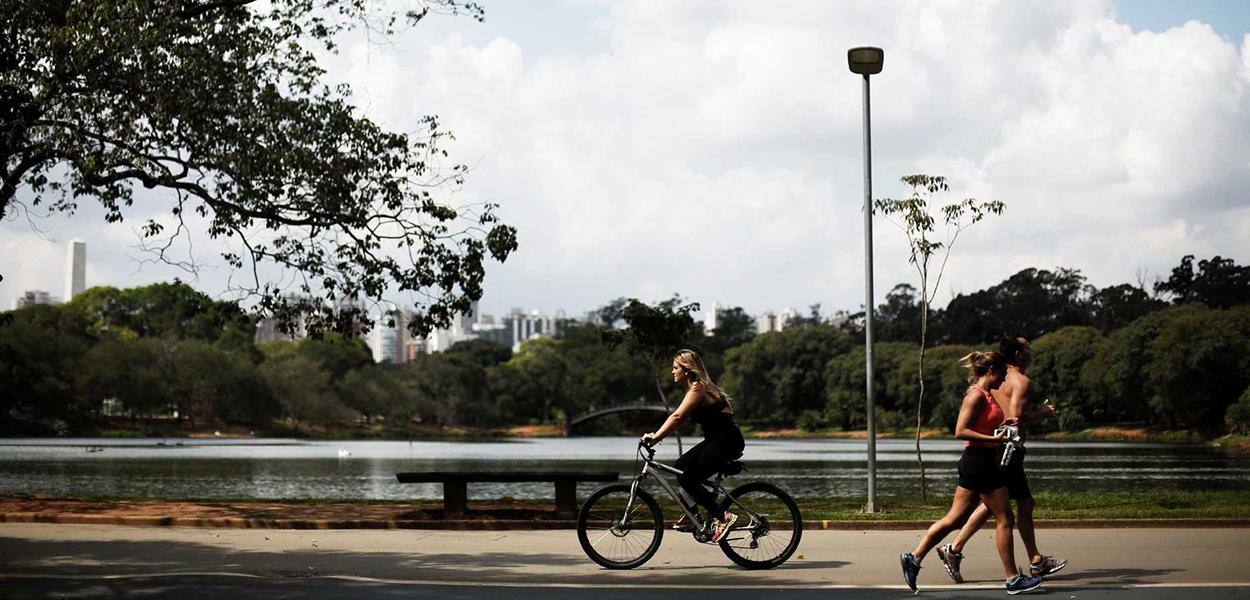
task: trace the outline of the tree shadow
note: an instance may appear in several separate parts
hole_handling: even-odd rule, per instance
[[[606,571],[578,552],[576,541],[570,539],[571,551],[566,553],[514,551],[470,552],[423,548],[421,552],[327,549],[293,549],[287,544],[275,549],[241,548],[182,540],[43,540],[0,536],[0,564],[4,573],[25,576],[46,576],[165,575],[177,573],[232,573],[282,578],[301,578],[344,575],[393,580],[492,583],[602,583],[606,580],[623,584],[652,582],[660,572],[666,581],[670,572],[680,572],[683,583],[756,584],[764,583],[780,586],[811,583],[784,574],[787,570],[830,569],[850,564],[842,561],[793,561],[771,571],[749,571],[730,563],[725,557],[709,552],[707,565],[666,565],[655,561],[633,571]]]

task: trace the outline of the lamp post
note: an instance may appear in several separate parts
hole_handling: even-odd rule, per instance
[[[864,511],[870,513],[877,512],[875,466],[876,452],[873,381],[874,377],[873,304],[873,275],[871,154],[870,113],[870,76],[880,73],[883,67],[884,53],[882,49],[874,47],[857,47],[848,50],[848,65],[851,72],[862,76],[863,84],[864,195],[865,243],[865,315],[866,401],[868,496]]]

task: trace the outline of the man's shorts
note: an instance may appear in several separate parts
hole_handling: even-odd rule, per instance
[[[1024,468],[1026,450],[1023,446],[1015,450],[1009,463],[1003,473],[1004,480],[1008,490],[1009,498],[1013,500],[1022,500],[1031,499],[1032,495]]]

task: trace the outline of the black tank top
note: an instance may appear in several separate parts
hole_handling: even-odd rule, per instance
[[[723,393],[713,404],[700,404],[693,412],[691,416],[692,420],[701,426],[705,438],[717,437],[727,433],[738,432],[738,427],[731,414],[723,411],[728,407],[728,402]]]

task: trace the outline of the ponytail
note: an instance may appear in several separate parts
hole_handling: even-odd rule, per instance
[[[998,352],[993,351],[987,352],[974,351],[963,357],[959,364],[967,369],[967,376],[969,383],[974,383],[981,377],[991,372],[1005,373],[1007,364],[1005,357]]]

